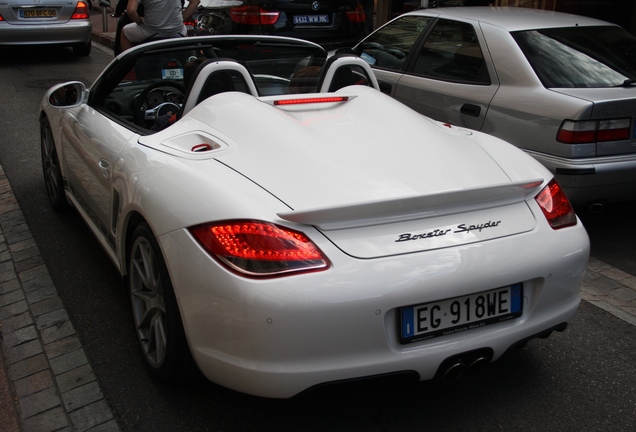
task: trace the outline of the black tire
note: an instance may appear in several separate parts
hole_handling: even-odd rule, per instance
[[[41,138],[41,154],[43,174],[49,202],[53,209],[57,211],[64,211],[70,206],[66,198],[58,156],[49,122],[46,117],[41,120],[40,132]]]
[[[136,333],[147,368],[159,381],[166,383],[174,383],[182,381],[188,370],[196,369],[189,352],[178,307],[169,275],[159,247],[151,230],[146,224],[142,223],[136,228],[132,237],[128,257],[128,272],[127,281]]]
[[[79,44],[73,45],[73,51],[75,56],[80,57],[84,57],[89,56],[92,46],[91,42],[90,41],[86,44]]]

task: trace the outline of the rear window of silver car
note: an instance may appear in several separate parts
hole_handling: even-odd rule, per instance
[[[513,32],[512,35],[530,63],[543,85],[548,88],[600,88],[635,85],[636,81],[636,37],[619,27],[613,26],[599,26],[597,27],[571,27]]]

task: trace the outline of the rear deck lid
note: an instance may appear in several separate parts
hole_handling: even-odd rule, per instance
[[[494,138],[429,120],[380,92],[366,87],[354,86],[356,94],[349,94],[346,102],[303,107],[279,108],[251,96],[235,94],[219,95],[194,108],[189,115],[202,121],[213,119],[215,130],[232,138],[233,144],[216,156],[216,160],[232,168],[286,204],[291,210],[277,214],[282,220],[315,226],[347,253],[362,258],[368,258],[451,246],[513,235],[533,229],[536,221],[525,201],[544,181],[531,158],[512,146],[502,144],[512,157],[528,158],[517,162],[514,173],[508,172],[502,158],[494,159],[479,142],[484,140],[492,144]],[[248,128],[242,113],[250,113]],[[350,86],[335,94],[346,95]],[[234,103],[222,102],[225,97]]]

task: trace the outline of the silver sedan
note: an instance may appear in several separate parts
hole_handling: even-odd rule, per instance
[[[499,137],[525,150],[552,171],[575,205],[587,205],[600,210],[606,202],[636,199],[636,38],[618,26],[594,19],[545,11],[520,8],[459,7],[429,9],[401,15],[364,39],[352,50],[371,64],[383,91],[423,114],[438,120],[482,131]]]
[[[91,49],[91,39],[92,27],[89,15],[89,3],[85,1],[70,1],[62,2],[55,0],[40,0],[36,2],[32,0],[7,0],[0,3],[0,46],[13,45],[30,45],[51,44],[72,46],[76,56],[89,56]]]

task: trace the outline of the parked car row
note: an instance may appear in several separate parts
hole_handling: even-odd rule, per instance
[[[163,381],[174,381],[195,364],[211,381],[239,391],[267,397],[288,397],[325,383],[387,375],[408,375],[415,379],[456,378],[483,367],[530,339],[565,330],[578,308],[590,241],[567,196],[576,204],[630,198],[636,184],[636,128],[634,124],[635,38],[618,27],[592,19],[530,10],[462,7],[418,11],[402,15],[365,38],[357,2],[280,2],[275,10],[260,2],[238,4],[215,0],[197,14],[196,29],[213,35],[149,42],[127,50],[110,63],[90,87],[79,81],[58,84],[45,93],[39,112],[44,182],[51,206],[62,213],[72,207],[80,214],[121,274],[129,294],[134,327],[148,372]],[[329,56],[326,48],[349,41],[339,34],[346,19],[361,26],[352,49]],[[25,19],[59,18],[57,8],[11,8]]]

